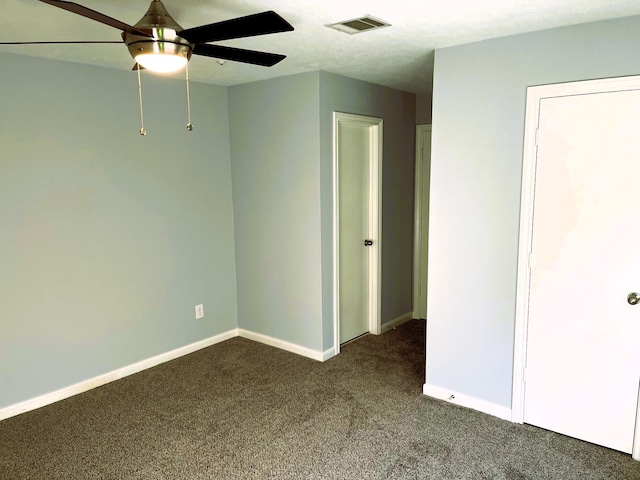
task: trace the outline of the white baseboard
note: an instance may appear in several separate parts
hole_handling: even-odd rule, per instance
[[[237,331],[235,329],[191,344],[141,361],[121,368],[49,393],[0,409],[0,421],[53,403],[87,391],[155,366],[221,342],[237,336]]]
[[[56,402],[87,391],[155,366],[238,336],[259,342],[319,361],[323,362],[335,356],[335,349],[331,348],[323,352],[310,349],[260,334],[241,329],[234,329],[229,331],[153,357],[83,381],[67,387],[0,409],[0,421]]]
[[[322,353],[322,358],[320,361],[324,362],[335,356],[336,356],[336,351],[333,347],[323,352]]]
[[[381,325],[381,334],[396,327],[413,319],[413,312],[409,312],[395,319],[385,323]]]
[[[512,421],[511,414],[511,408],[500,405],[471,396],[452,391],[448,389],[425,383],[423,386],[423,393],[428,396],[454,404],[480,411],[497,417],[505,420]]]
[[[332,348],[324,352],[309,349],[298,345],[261,334],[242,329],[238,329],[238,335],[241,337],[271,346],[322,362],[327,360],[335,355],[335,349]]]

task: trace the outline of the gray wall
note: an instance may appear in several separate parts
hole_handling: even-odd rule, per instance
[[[383,241],[383,323],[411,312],[412,229],[415,95],[331,74],[313,72],[228,88],[191,84],[193,132],[187,132],[184,82],[142,74],[147,137],[140,136],[136,74],[0,53],[0,245],[0,409],[239,327],[321,352],[333,347],[332,284],[332,114],[334,110],[384,118]],[[194,320],[194,304],[205,305],[205,320]]]
[[[416,96],[416,125],[432,124],[432,113],[431,109],[432,105],[432,99],[430,95],[421,94]]]
[[[333,226],[332,222],[333,202],[332,180],[333,146],[332,116],[334,111],[383,118],[383,169],[382,192],[383,203],[382,224],[383,232],[382,255],[382,324],[412,312],[413,222],[416,98],[413,94],[325,72],[320,72],[320,149],[322,202],[323,332],[325,350],[333,344],[333,321],[332,317],[333,293],[332,263],[333,255]]]
[[[313,72],[231,87],[229,101],[238,294],[240,327],[293,343],[317,351],[325,351],[333,347],[333,194],[332,177],[333,149],[332,118],[335,111],[380,117],[384,118],[382,321],[386,322],[411,312],[412,262],[415,95],[324,72]]]
[[[317,72],[313,72],[237,86],[229,88],[229,114],[231,129],[231,147],[239,313],[239,327],[322,352],[322,332],[320,238],[319,121],[318,107],[319,85]]]
[[[511,405],[511,391],[520,194],[526,86],[640,74],[640,16],[621,19],[556,29],[443,49],[436,52],[433,113],[433,133],[429,236],[429,280],[426,382],[507,407]]]
[[[140,137],[136,74],[0,53],[0,246],[0,408],[11,405],[235,328],[237,323],[229,143],[226,88],[197,84],[191,85],[194,132],[187,132],[184,82],[143,75],[147,137]],[[204,303],[205,319],[194,320],[194,305]]]

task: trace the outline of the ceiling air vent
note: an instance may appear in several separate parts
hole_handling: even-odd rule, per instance
[[[360,33],[390,26],[390,24],[376,18],[367,15],[363,17],[331,24],[327,26],[345,33],[352,34]]]

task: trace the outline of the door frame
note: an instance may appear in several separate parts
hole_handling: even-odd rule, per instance
[[[415,180],[414,207],[414,245],[413,268],[413,314],[414,318],[426,318],[426,288],[425,291],[425,298],[422,298],[423,294],[420,284],[420,280],[422,277],[422,256],[427,255],[428,251],[423,251],[422,247],[423,243],[423,230],[425,230],[425,221],[428,221],[428,197],[427,193],[422,191],[422,180],[424,175],[430,176],[430,162],[424,162],[422,140],[423,134],[427,132],[431,133],[432,129],[432,124],[422,124],[416,126]],[[427,211],[423,212],[422,206],[425,194],[427,196]],[[424,303],[424,317],[421,316],[422,311],[420,305]],[[426,212],[427,218],[422,217]]]
[[[338,134],[340,125],[347,125],[367,127],[372,129],[369,164],[369,221],[371,237],[374,242],[372,246],[368,247],[369,279],[368,291],[369,333],[380,334],[381,328],[381,297],[380,293],[381,279],[382,217],[382,171],[383,149],[383,119],[339,112],[333,112],[333,288],[334,344],[335,355],[340,354],[340,316],[339,311],[340,291],[339,266],[340,253],[339,244],[339,167]]]
[[[529,316],[530,272],[532,265],[532,243],[535,182],[537,154],[537,135],[539,123],[540,103],[544,98],[614,92],[640,88],[640,76],[622,77],[527,87],[521,192],[519,242],[518,251],[513,370],[512,393],[512,422],[524,424],[525,382],[527,350],[527,336]],[[639,392],[639,405],[636,417],[636,425],[632,455],[635,460],[640,460],[640,390]]]

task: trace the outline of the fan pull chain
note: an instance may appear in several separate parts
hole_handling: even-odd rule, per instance
[[[187,113],[188,119],[187,128],[188,132],[193,130],[193,126],[191,123],[191,118],[190,97],[189,77],[188,68],[188,62],[185,67],[186,79],[186,83],[187,105]]]
[[[141,127],[139,131],[140,135],[145,136],[147,133],[144,127],[143,105],[142,100],[141,74],[140,73],[140,64],[136,63],[137,67],[138,85],[139,101],[140,111]]]

